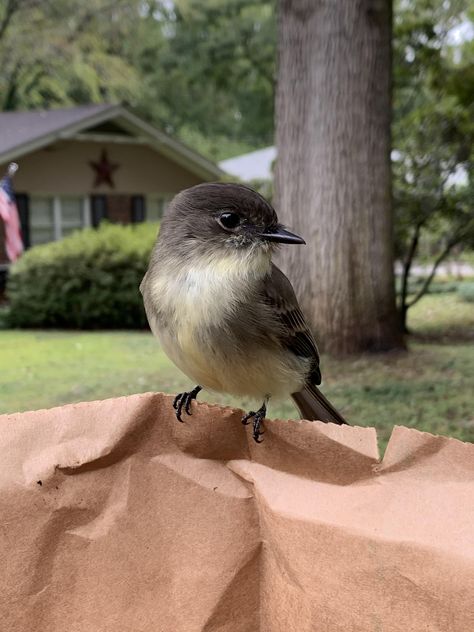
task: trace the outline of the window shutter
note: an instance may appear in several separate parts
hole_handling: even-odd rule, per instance
[[[98,227],[100,223],[103,219],[107,217],[107,200],[105,195],[91,195],[91,221],[93,227]]]
[[[22,193],[15,194],[16,200],[21,229],[23,242],[25,248],[29,248],[31,244],[30,237],[30,224],[29,201],[29,195]]]
[[[132,223],[136,223],[145,221],[146,217],[145,199],[143,195],[132,195],[131,214],[131,219]]]

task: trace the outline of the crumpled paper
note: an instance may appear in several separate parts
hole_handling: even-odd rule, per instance
[[[474,445],[397,426],[394,431],[382,463],[379,459],[374,429],[299,421],[265,421],[264,443],[256,445],[240,421],[240,411],[193,403],[193,415],[182,424],[176,422],[169,395],[145,394],[0,417],[2,465],[0,469],[1,629],[10,632],[340,632],[468,632],[474,629]]]

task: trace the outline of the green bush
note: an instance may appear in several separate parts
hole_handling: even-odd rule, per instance
[[[439,281],[433,280],[428,289],[428,294],[435,294],[452,293],[458,290],[459,283],[455,281]]]
[[[9,322],[12,327],[42,327],[94,329],[99,328],[140,328],[146,326],[146,319],[138,286],[146,270],[150,253],[157,233],[158,225],[147,223],[123,226],[104,223],[97,230],[92,228],[76,232],[60,241],[34,247],[26,252],[11,268],[7,285],[7,295],[10,303]]]
[[[0,330],[9,328],[9,314],[10,312],[8,307],[4,305],[0,305]]]
[[[446,279],[435,279],[430,284],[427,291],[428,294],[437,294],[452,293],[457,291],[459,284],[458,282]],[[409,279],[408,290],[408,294],[412,295],[417,293],[421,288],[425,280],[423,277],[417,277]],[[396,277],[396,285],[397,293],[401,293],[401,285],[402,281],[400,277]]]
[[[461,299],[466,302],[470,302],[474,303],[474,282],[464,282],[459,285],[458,293]]]

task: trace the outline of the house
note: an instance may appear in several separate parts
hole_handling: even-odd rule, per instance
[[[225,160],[219,163],[220,168],[229,174],[247,182],[254,180],[267,180],[269,181],[273,179],[273,166],[277,156],[277,151],[275,145],[264,148]]]
[[[102,219],[125,223],[159,219],[168,200],[181,190],[201,182],[217,180],[224,174],[216,165],[198,153],[159,130],[120,106],[107,104],[102,104],[44,111],[10,112],[0,113],[0,177],[5,173],[9,163],[14,160],[20,166],[14,182],[24,241],[27,247],[59,239],[79,228],[98,225]],[[6,265],[3,224],[0,219],[0,264]]]

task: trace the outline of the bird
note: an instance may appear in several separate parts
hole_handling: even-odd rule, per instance
[[[304,239],[291,232],[280,223],[273,207],[262,195],[243,184],[218,182],[197,184],[178,193],[167,208],[140,288],[149,325],[165,352],[178,368],[196,384],[193,389],[177,394],[173,402],[177,420],[183,421],[183,414],[192,415],[192,403],[202,389],[262,401],[262,406],[243,415],[242,424],[252,423],[252,438],[259,444],[262,440],[262,426],[270,399],[291,396],[303,419],[346,424],[346,420],[317,388],[321,383],[320,358],[317,345],[303,314],[290,281],[271,259],[280,245],[305,245]]]

